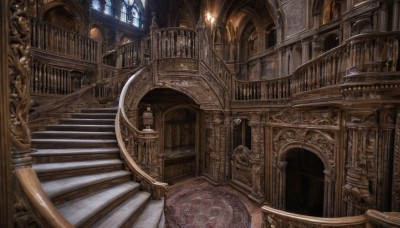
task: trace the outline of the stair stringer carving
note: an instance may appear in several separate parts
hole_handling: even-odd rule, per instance
[[[226,87],[222,86],[218,80],[211,76],[204,77],[203,75],[186,73],[164,74],[161,72],[153,72],[150,64],[135,78],[131,84],[134,88],[129,89],[129,99],[126,105],[127,110],[131,111],[136,110],[141,99],[150,91],[159,88],[167,88],[175,90],[184,94],[191,98],[195,103],[199,105],[202,110],[225,110],[228,106],[226,101],[229,99]],[[156,81],[152,80],[154,74],[157,74]],[[212,78],[216,80],[211,82],[206,79]]]

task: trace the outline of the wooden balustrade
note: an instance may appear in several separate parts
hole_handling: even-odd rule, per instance
[[[157,48],[157,56],[152,56],[153,59],[172,58],[191,58],[196,59],[198,58],[197,39],[197,35],[195,30],[187,28],[170,28],[157,30],[156,29],[153,37],[157,40],[152,44],[156,44],[156,46],[151,48]]]
[[[87,84],[86,80],[86,76],[83,74],[72,74],[69,70],[62,68],[45,64],[38,62],[32,62],[30,85],[32,93],[47,94],[60,94],[58,95],[68,94],[81,88],[81,86]]]
[[[102,63],[100,77],[101,78],[99,83],[97,83],[95,92],[95,96],[100,102],[105,103],[103,102],[115,101],[119,96],[126,81],[128,77],[129,73],[121,75],[121,70],[115,67],[110,66],[103,64]]]
[[[135,67],[139,65],[143,57],[141,45],[141,41],[134,41],[123,45],[118,48],[117,66],[118,65],[119,65],[123,68]],[[119,60],[120,62],[119,64],[118,62]]]
[[[400,36],[398,32],[375,32],[373,33],[363,34],[352,37],[341,45],[321,55],[297,68],[292,76],[265,81],[254,81],[248,82],[235,80],[235,100],[255,100],[284,99],[301,93],[313,91],[334,86],[343,86],[348,82],[373,80],[374,83],[379,82],[379,77],[370,77],[367,79],[363,78],[366,73],[383,72],[396,72],[400,71],[399,56],[399,42]]]
[[[223,83],[228,89],[232,88],[232,81],[233,75],[226,64],[217,54],[213,48],[213,46],[207,42],[205,37],[201,37],[199,42],[200,44],[199,51],[200,55],[199,57],[208,67]]]
[[[59,54],[76,58],[86,61],[93,62],[97,62],[98,46],[98,42],[87,37],[66,29],[58,26],[53,25],[49,23],[37,20],[32,18],[31,21],[31,31],[33,35],[31,37],[31,45],[32,47],[56,54]]]
[[[127,162],[128,166],[133,173],[136,179],[141,183],[142,187],[152,193],[152,199],[159,199],[165,196],[168,184],[156,181],[153,177],[159,176],[159,172],[158,167],[160,167],[158,156],[158,133],[155,131],[141,131],[135,127],[136,123],[132,123],[125,110],[130,110],[129,103],[129,100],[133,98],[129,96],[134,88],[135,79],[140,76],[144,68],[142,68],[127,81],[121,93],[118,109],[118,113],[116,118],[115,129],[119,146],[121,150],[122,155]],[[149,173],[148,175],[145,171]]]
[[[358,228],[362,228],[367,226],[367,217],[364,215],[349,217],[327,218],[309,216],[292,213],[280,210],[267,206],[262,206],[263,220],[263,227],[268,228],[275,228],[298,227],[335,227]]]
[[[281,99],[285,99],[290,98],[291,94],[290,85],[291,81],[291,77],[287,77],[281,78],[275,80],[259,81],[253,81],[251,82],[235,80],[235,100],[260,100]]]

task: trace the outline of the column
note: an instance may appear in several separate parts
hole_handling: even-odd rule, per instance
[[[252,191],[250,197],[254,200],[260,203],[264,201],[264,184],[263,180],[264,172],[264,132],[262,122],[261,124],[262,118],[262,113],[253,113],[250,118],[250,122],[249,124],[251,128],[251,142],[252,162],[251,160],[252,166]]]
[[[2,83],[0,83],[0,94],[1,92],[0,101],[1,108],[0,117],[0,178],[2,181],[0,193],[0,227],[13,227],[13,218],[14,214],[13,201],[12,176],[10,143],[9,135],[10,131],[9,124],[9,98],[10,94],[9,87],[8,55],[8,51],[2,51],[0,55],[0,76]],[[0,18],[1,16],[0,25],[1,23],[0,30],[2,34],[8,34],[9,30],[8,18],[9,12],[9,8],[8,1],[2,1],[0,4]],[[9,36],[3,35],[0,38],[0,50],[9,50],[8,42]]]

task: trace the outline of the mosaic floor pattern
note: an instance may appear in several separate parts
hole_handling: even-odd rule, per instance
[[[245,228],[250,227],[251,219],[250,215],[246,208],[238,198],[238,197],[230,193],[218,189],[206,183],[203,183],[198,186],[185,189],[183,188],[167,198],[166,217],[166,228],[216,228]]]

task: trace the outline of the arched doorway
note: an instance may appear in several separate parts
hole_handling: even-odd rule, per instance
[[[287,211],[307,215],[323,217],[324,209],[324,172],[325,168],[323,163],[317,155],[308,150],[301,148],[294,148],[287,152],[286,159],[286,196],[285,207]]]
[[[196,174],[196,123],[197,121],[196,112],[186,107],[181,107],[165,113],[164,118],[164,180],[168,182],[174,182],[179,181],[179,179],[195,176]]]
[[[181,181],[198,175],[199,162],[200,140],[200,129],[199,125],[200,115],[200,108],[192,98],[185,94],[172,89],[162,88],[157,88],[148,92],[140,101],[138,106],[139,114],[149,106],[154,113],[154,129],[158,132],[159,140],[159,154],[163,154],[160,160],[160,179],[170,184],[174,184]]]

